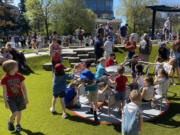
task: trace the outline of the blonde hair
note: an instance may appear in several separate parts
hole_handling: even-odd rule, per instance
[[[141,100],[141,95],[139,91],[137,90],[132,90],[130,94],[130,96],[129,96],[131,101],[137,102]]]
[[[10,45],[11,47],[11,42],[7,42],[5,46],[6,48]]]
[[[103,57],[102,57],[97,61],[100,62],[105,61],[107,60]]]
[[[74,70],[81,66],[81,64],[75,64],[74,66]]]
[[[11,71],[16,67],[19,65],[18,64],[16,61],[12,60],[8,60],[4,62],[3,63],[2,67],[5,73],[6,72],[8,75],[10,72]]]

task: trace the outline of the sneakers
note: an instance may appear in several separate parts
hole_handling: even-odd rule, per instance
[[[93,109],[91,107],[90,110],[85,113],[87,114],[93,114]]]
[[[62,116],[62,118],[66,119],[68,116],[66,113],[63,113]]]
[[[55,111],[55,110],[52,106],[50,109],[51,114],[52,113],[56,112]]]
[[[16,127],[16,132],[20,132],[22,130],[21,126],[17,124]]]
[[[11,124],[8,120],[8,130],[10,131],[14,131],[15,130],[14,125],[12,122]]]
[[[97,122],[98,122],[98,119],[96,111],[94,111],[94,121]]]

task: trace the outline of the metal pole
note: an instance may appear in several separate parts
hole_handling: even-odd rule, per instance
[[[155,27],[156,15],[156,11],[157,10],[153,9],[153,13],[152,24],[152,39],[154,39],[154,35]]]

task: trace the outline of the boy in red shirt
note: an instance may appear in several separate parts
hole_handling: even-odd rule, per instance
[[[1,82],[1,83],[3,87],[3,94],[5,105],[6,108],[10,109],[12,113],[8,122],[8,129],[11,131],[15,130],[14,129],[14,121],[16,117],[17,123],[16,128],[16,132],[20,132],[22,129],[20,125],[21,115],[21,111],[25,109],[26,108],[26,104],[28,104],[28,100],[27,93],[24,81],[25,80],[24,76],[19,73],[18,72],[18,65],[16,61],[12,60],[7,60],[9,61],[4,62],[2,66],[4,71],[6,74],[2,77]]]
[[[125,70],[123,66],[120,66],[118,69],[118,73],[119,75],[114,78],[116,79],[112,80],[110,78],[110,82],[114,84],[116,84],[115,91],[115,97],[118,103],[119,112],[121,113],[123,109],[125,103],[126,91],[126,84],[128,80],[126,76],[123,75],[123,74]]]
[[[110,53],[110,57],[107,59],[106,66],[107,67],[112,66],[116,63],[114,62],[115,56],[115,54],[113,52],[111,55]]]

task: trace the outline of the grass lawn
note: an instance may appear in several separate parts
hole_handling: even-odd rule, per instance
[[[58,103],[56,109],[58,113],[57,115],[52,115],[49,111],[51,104],[51,100],[52,96],[51,92],[52,86],[52,73],[42,70],[42,64],[49,61],[48,56],[37,56],[39,57],[28,58],[27,63],[31,69],[31,72],[26,73],[26,84],[28,92],[29,98],[29,104],[26,109],[23,113],[22,121],[22,125],[24,129],[21,133],[21,135],[120,135],[121,128],[120,125],[102,124],[96,125],[92,122],[78,117],[69,111],[68,112],[70,116],[68,119],[64,120],[61,116],[61,108]],[[168,112],[162,116],[150,122],[145,122],[143,126],[143,130],[141,135],[180,135],[180,85],[176,86],[173,86],[168,90],[173,93],[168,93],[168,96],[171,103]],[[0,135],[8,135],[13,134],[7,130],[7,123],[10,112],[5,108],[2,95],[2,89],[1,87],[0,98]],[[121,53],[116,53],[117,61],[120,62],[124,60],[126,54],[123,50]],[[151,57],[151,61],[154,61],[155,57],[157,54],[157,46],[153,48]],[[2,76],[3,72],[0,66],[0,76]],[[67,66],[69,65],[67,61],[63,62]],[[91,69],[94,70],[94,68]]]
[[[17,49],[20,51],[24,51],[26,53],[34,52],[36,50],[32,49]],[[39,49],[39,51],[45,51],[49,49],[47,48],[43,48]]]

